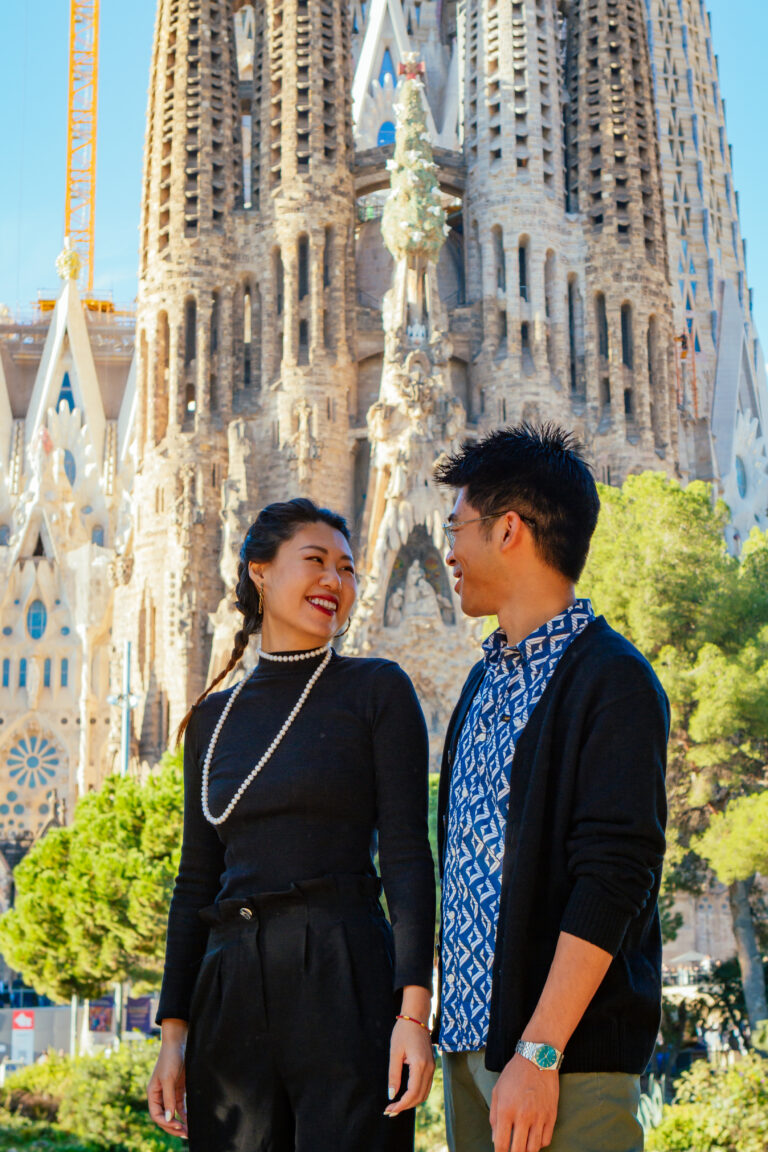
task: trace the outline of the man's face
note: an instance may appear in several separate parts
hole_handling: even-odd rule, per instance
[[[446,563],[451,568],[456,591],[460,597],[462,610],[466,616],[477,617],[496,614],[498,607],[498,596],[494,593],[498,580],[496,569],[499,560],[488,530],[493,527],[493,518],[479,519],[482,514],[468,502],[463,488],[459,493],[449,520],[455,532],[455,540],[446,557]]]

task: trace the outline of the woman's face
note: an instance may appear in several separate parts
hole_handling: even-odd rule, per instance
[[[302,526],[292,538],[281,545],[274,559],[266,564],[249,563],[249,573],[256,586],[263,589],[264,618],[262,628],[262,642],[264,647],[273,651],[318,647],[327,642],[344,627],[356,598],[357,582],[350,546],[342,534],[323,522]]]

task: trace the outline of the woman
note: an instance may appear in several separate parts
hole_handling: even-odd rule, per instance
[[[302,498],[267,506],[246,534],[238,570],[237,607],[245,616],[228,665],[183,720],[185,800],[181,862],[170,910],[164,979],[158,1013],[163,1043],[148,1091],[151,1117],[169,1134],[189,1136],[191,1152],[404,1152],[413,1148],[414,1107],[428,1095],[434,1066],[428,1027],[433,950],[434,876],[427,831],[427,738],[423,717],[410,681],[398,666],[386,660],[342,658],[329,646],[348,620],[358,590],[345,519]],[[207,694],[241,660],[251,635],[260,630],[259,663],[252,674],[228,691]],[[377,829],[383,883],[393,927],[384,918],[371,851]]]

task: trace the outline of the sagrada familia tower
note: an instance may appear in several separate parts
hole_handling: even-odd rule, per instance
[[[601,480],[614,483],[643,468],[714,481],[731,507],[730,544],[736,550],[754,524],[768,528],[765,433],[768,405],[763,357],[755,330],[709,15],[700,0],[259,0],[158,0],[149,92],[135,328],[92,309],[78,293],[76,261],[63,258],[61,295],[36,328],[0,319],[0,781],[11,800],[0,805],[0,840],[37,835],[60,807],[115,769],[122,714],[107,698],[123,684],[125,643],[131,641],[131,757],[134,764],[155,764],[185,710],[229,653],[236,624],[231,597],[238,546],[260,505],[302,493],[345,513],[354,527],[363,583],[346,651],[398,658],[417,684],[436,748],[458,686],[476,651],[476,632],[462,617],[445,575],[441,525],[451,501],[430,479],[434,460],[459,442],[520,418],[556,420],[578,431]]]

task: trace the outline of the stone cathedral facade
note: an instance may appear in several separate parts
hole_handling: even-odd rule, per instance
[[[122,684],[125,641],[132,642],[132,761],[151,766],[167,746],[181,715],[228,656],[237,622],[231,604],[238,545],[260,505],[301,493],[346,513],[354,527],[363,584],[346,650],[398,658],[417,684],[436,748],[456,692],[476,650],[476,630],[462,619],[445,574],[441,528],[451,499],[432,485],[431,468],[439,454],[502,423],[550,418],[577,430],[602,481],[619,482],[630,472],[651,468],[716,482],[730,503],[735,549],[753,526],[768,527],[765,368],[754,325],[709,17],[698,0],[263,0],[158,0],[149,90],[135,331],[93,314],[79,296],[71,260],[62,262],[63,289],[49,323],[36,332],[0,318],[0,836],[7,846],[30,837],[116,766],[121,716],[106,700]]]

